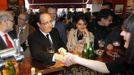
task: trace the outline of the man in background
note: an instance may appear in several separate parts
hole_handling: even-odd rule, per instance
[[[57,15],[57,9],[53,7],[48,7],[48,12],[50,15],[52,19],[52,23],[53,27],[57,29],[59,32],[61,38],[64,43],[66,44],[67,40],[66,28],[64,23],[58,21],[58,18],[56,17]]]
[[[28,35],[35,31],[35,28],[32,26],[28,24],[28,22],[27,15],[24,13],[20,13],[17,20],[16,31],[18,36],[20,40],[20,43],[24,50],[26,50],[27,46],[28,46],[27,41]]]

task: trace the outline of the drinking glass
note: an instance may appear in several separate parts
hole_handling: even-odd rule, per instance
[[[98,41],[99,49],[99,50],[103,50],[104,48],[105,41],[104,40],[100,40]]]
[[[84,41],[83,40],[79,40],[76,44],[75,50],[77,55],[81,56],[82,54],[84,43]]]
[[[113,59],[116,59],[114,58],[119,57],[118,51],[119,51],[120,42],[116,41],[114,41],[113,44],[114,48],[113,53]]]
[[[104,40],[99,40],[98,42],[99,48],[97,52],[98,56],[98,60],[101,61],[103,61],[103,58],[102,58],[104,50],[104,44],[105,44]]]

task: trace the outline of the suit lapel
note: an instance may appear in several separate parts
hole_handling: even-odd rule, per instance
[[[39,31],[38,32],[39,35],[37,35],[41,38],[37,38],[44,44],[45,44],[45,45],[48,49],[49,45],[48,47],[48,41],[46,37]]]
[[[7,46],[3,39],[0,37],[0,50],[3,49],[7,48]]]

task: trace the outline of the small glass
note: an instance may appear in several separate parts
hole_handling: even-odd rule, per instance
[[[102,58],[104,51],[104,44],[105,44],[104,40],[99,40],[98,42],[99,48],[97,52],[98,56],[97,60],[102,61],[103,61],[103,58]]]
[[[118,41],[114,41],[113,44],[114,48],[113,53],[113,59],[116,59],[114,58],[119,57],[118,50],[119,52],[120,43]]]
[[[104,48],[105,41],[104,40],[100,40],[98,41],[99,49],[99,50],[103,50]]]
[[[84,43],[84,41],[83,40],[79,40],[76,45],[75,50],[77,55],[81,56],[82,54]]]

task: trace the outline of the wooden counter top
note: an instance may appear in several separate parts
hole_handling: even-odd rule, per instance
[[[20,72],[21,74],[19,75],[31,75],[31,68],[33,67],[32,62],[30,57],[25,57],[25,58],[21,64],[20,63],[19,69],[20,67]],[[41,69],[35,68],[36,69],[36,73],[42,72],[40,73],[44,74],[48,74],[54,72],[61,71],[65,69],[63,66],[64,66],[61,62],[57,61],[54,65],[51,66],[40,70]]]

